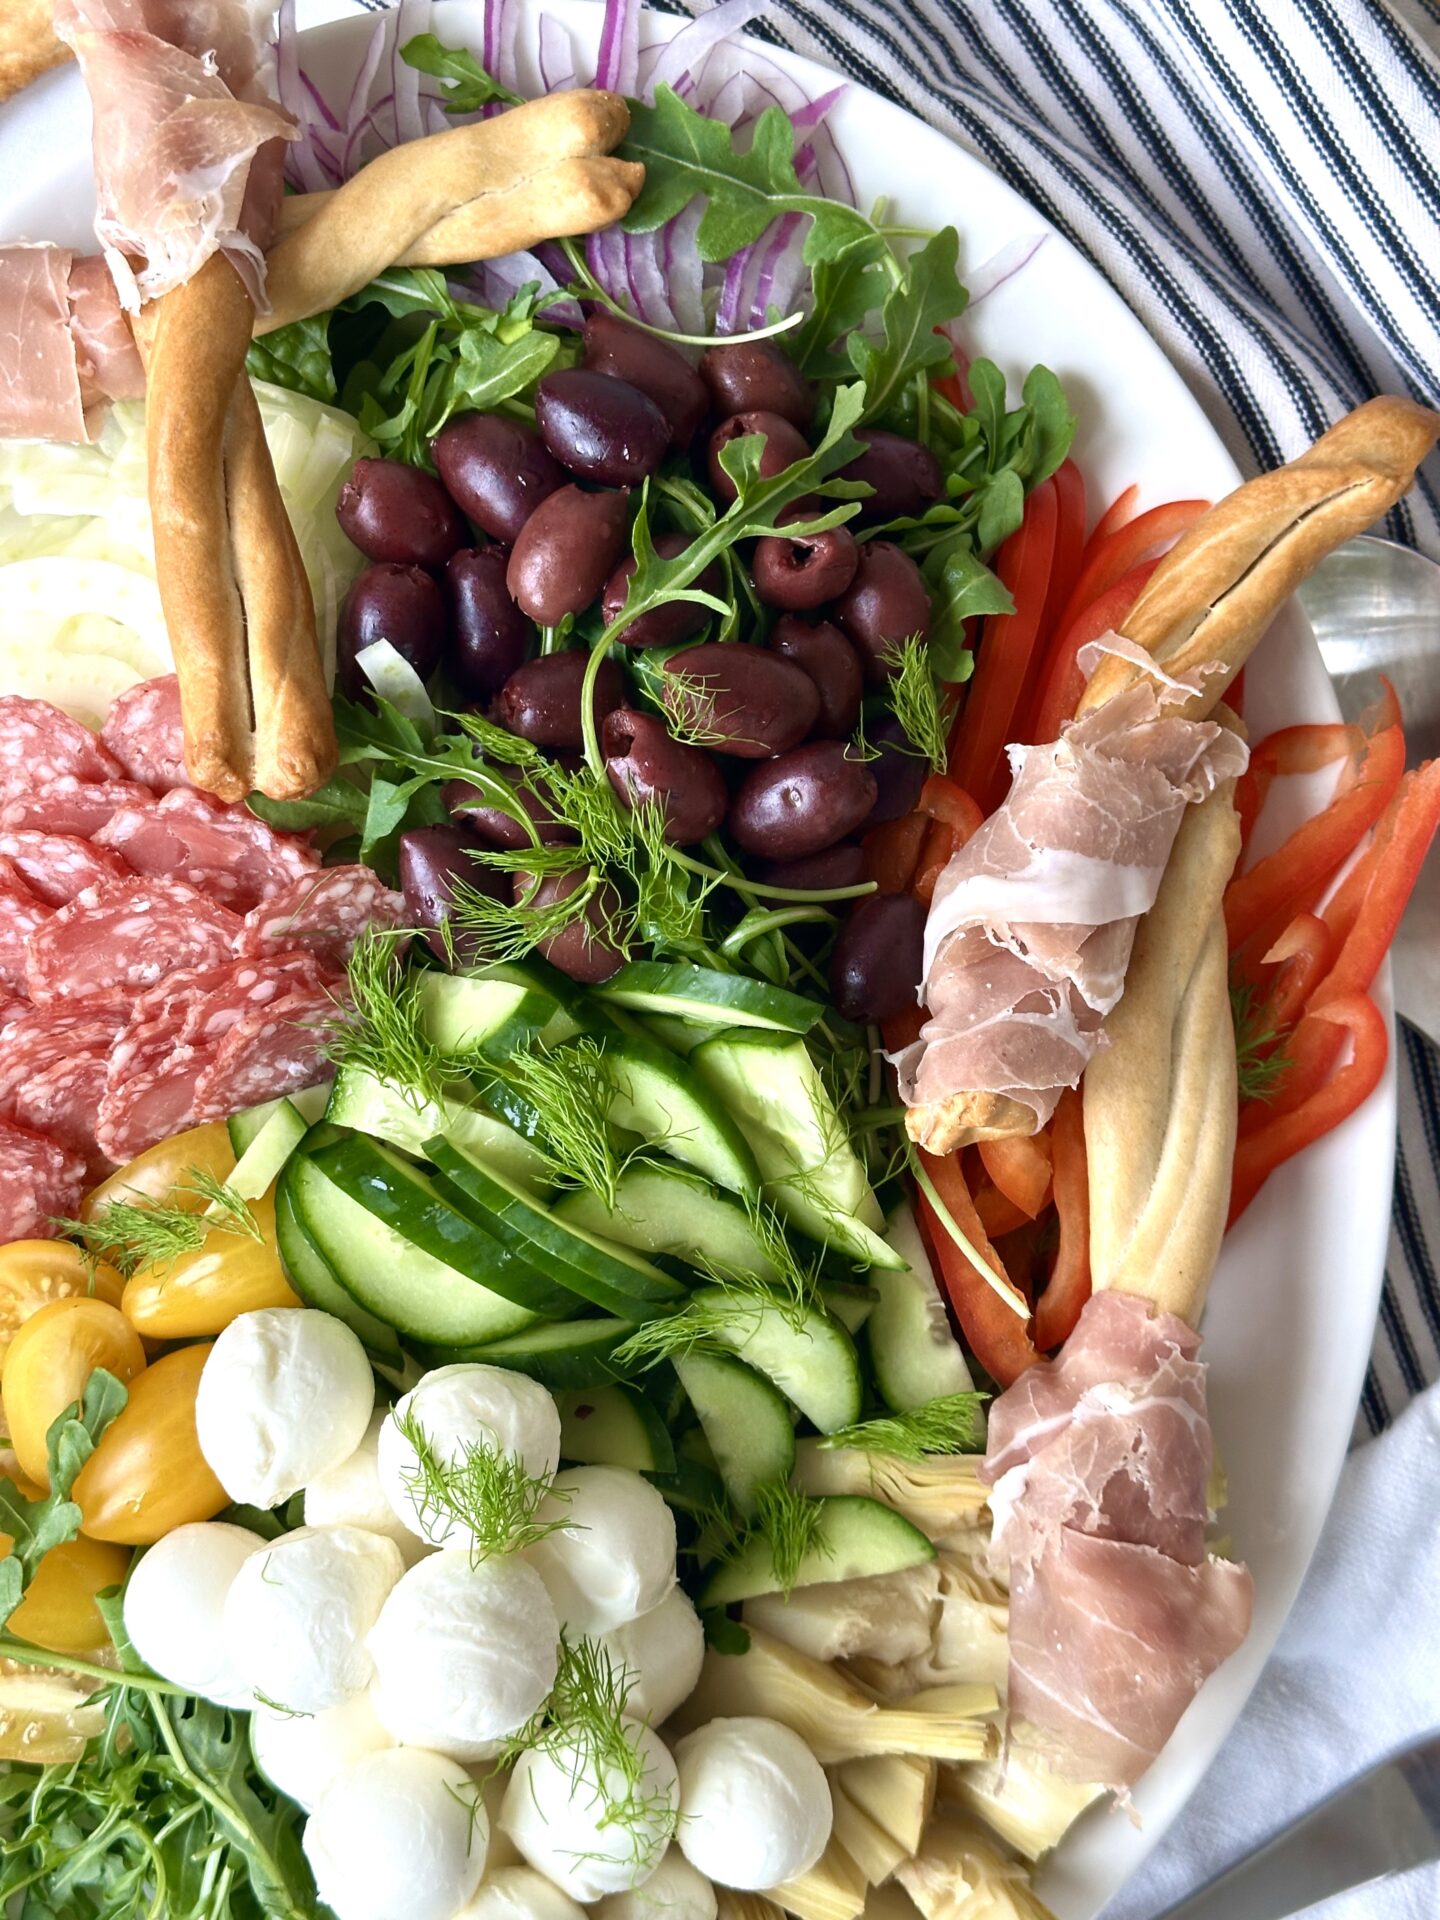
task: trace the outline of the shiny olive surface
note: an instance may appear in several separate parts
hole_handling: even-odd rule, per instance
[[[469,537],[464,521],[446,488],[428,472],[402,462],[376,458],[360,458],[337,496],[336,513],[340,526],[352,543],[371,560],[438,569]]]
[[[457,934],[451,943],[441,930],[450,916],[458,885],[498,900],[509,896],[508,876],[476,860],[473,856],[480,846],[479,838],[458,825],[414,828],[402,833],[399,843],[399,871],[408,924],[428,929],[427,942],[439,959],[447,963],[454,955],[465,958],[466,936]]]
[[[549,750],[580,752],[584,738],[581,707],[582,685],[590,656],[584,650],[570,650],[529,661],[510,677],[492,705],[491,718],[506,730]],[[597,723],[623,703],[625,692],[623,673],[615,662],[608,659],[601,664],[594,690],[594,710]]]
[[[539,503],[564,484],[565,474],[532,429],[499,414],[467,413],[453,417],[432,443],[432,453],[445,488],[472,521],[497,541],[512,544]]]
[[[847,739],[859,720],[864,677],[859,656],[845,635],[830,621],[807,622],[788,613],[777,620],[769,638],[774,653],[800,667],[816,685],[820,709],[810,732],[818,738]]]
[[[943,497],[944,483],[939,463],[926,447],[914,440],[881,429],[858,428],[854,437],[865,444],[865,451],[840,471],[841,479],[865,482],[873,488],[873,494],[861,502],[861,519],[872,524],[923,513],[926,507]]]
[[[858,843],[844,842],[816,854],[795,859],[764,862],[753,870],[753,878],[764,885],[800,891],[821,891],[858,885],[867,878],[865,851]]]
[[[482,548],[465,548],[453,555],[446,566],[443,585],[450,626],[449,664],[452,677],[466,697],[478,700],[493,694],[527,657],[535,638],[534,628],[510,596],[505,581],[509,555],[505,548],[495,545]]]
[[[587,321],[584,330],[583,364],[587,369],[617,377],[642,390],[658,407],[667,420],[671,445],[679,450],[692,440],[708,408],[708,396],[703,380],[681,353],[668,343],[599,308]]]
[[[842,525],[816,534],[768,537],[757,541],[752,558],[751,572],[758,597],[769,606],[793,612],[814,610],[844,593],[855,575],[860,553],[853,535]]]
[[[671,656],[664,665],[678,709],[687,726],[715,752],[745,759],[764,759],[786,750],[806,737],[819,714],[819,695],[805,670],[767,650],[744,643],[707,642]]]
[[[728,505],[737,497],[735,483],[720,464],[719,453],[735,440],[746,436],[760,434],[764,440],[759,469],[762,478],[774,477],[809,454],[810,449],[802,434],[792,423],[776,413],[760,410],[738,414],[723,421],[710,436],[707,452],[708,473],[712,489],[722,505]]]
[[[699,841],[721,824],[729,797],[723,778],[711,758],[702,750],[675,740],[657,717],[634,709],[622,708],[606,716],[601,737],[607,776],[617,795],[630,806],[659,804],[665,821],[665,838],[673,844],[686,845]]]
[[[862,544],[860,558],[852,583],[834,609],[834,618],[855,644],[864,662],[867,679],[872,686],[881,686],[894,670],[887,657],[907,639],[927,632],[931,615],[930,598],[918,566],[901,548],[887,541],[869,541]]]
[[[832,995],[843,1017],[858,1023],[880,1022],[914,1008],[921,976],[926,907],[909,892],[871,895],[856,902],[839,933],[832,954],[830,973]]]
[[[656,607],[629,623],[616,637],[620,643],[635,649],[663,645],[675,646],[699,632],[713,616],[707,608],[694,602],[675,600]],[[607,626],[620,614],[637,562],[633,552],[618,564],[602,592],[602,613]],[[673,558],[690,546],[692,536],[669,530],[654,536],[655,551],[663,558]],[[705,568],[693,584],[699,590],[718,595],[724,580],[718,559]]]
[[[728,833],[744,851],[772,860],[793,860],[817,853],[854,831],[867,816],[875,800],[875,783],[866,763],[851,757],[842,742],[810,742],[750,770],[732,799],[728,817]]]
[[[809,381],[781,350],[768,341],[742,341],[708,348],[700,360],[700,376],[708,389],[716,412],[724,417],[758,410],[780,416],[801,430],[808,428],[814,418],[815,400]]]
[[[537,952],[570,977],[585,984],[597,984],[611,978],[625,962],[626,956],[608,937],[604,929],[619,908],[619,898],[608,882],[604,882],[584,909],[583,915],[537,943]],[[513,896],[516,904],[536,910],[568,897],[588,881],[589,869],[579,868],[542,878],[532,897],[533,876],[519,871],[513,877]]]
[[[659,407],[636,385],[615,376],[580,367],[545,375],[535,390],[536,425],[549,452],[573,474],[608,486],[623,487],[637,484],[657,469],[670,444],[669,424]]]
[[[524,827],[509,811],[485,804],[476,788],[465,781],[450,781],[442,789],[442,800],[454,819],[486,846],[511,850],[533,843]],[[535,769],[524,781],[516,780],[513,788],[519,805],[534,823],[539,842],[545,846],[573,842],[577,837],[573,830],[557,822],[547,801],[543,769]],[[560,756],[562,764],[570,757]]]
[[[364,568],[351,585],[340,607],[337,634],[338,669],[342,693],[354,700],[370,686],[356,664],[356,654],[378,640],[388,640],[424,680],[437,668],[444,651],[448,627],[444,595],[431,575],[418,566],[395,563],[375,563]]]
[[[628,493],[616,491],[588,492],[570,484],[549,495],[528,519],[513,547],[506,574],[507,589],[518,606],[541,626],[557,625],[567,614],[577,614],[597,598],[624,548],[629,518]]]
[[[914,811],[929,769],[926,760],[909,739],[899,721],[891,714],[877,722],[868,732],[869,744],[876,751],[869,764],[876,783],[877,795],[875,804],[866,825],[876,825]]]

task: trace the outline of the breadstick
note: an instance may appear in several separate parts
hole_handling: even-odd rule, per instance
[[[55,34],[52,22],[52,0],[5,0],[0,12],[0,101],[6,100],[44,73],[72,56],[71,51]]]
[[[486,194],[510,189],[568,159],[607,154],[628,128],[628,109],[620,96],[594,89],[548,94],[494,118],[451,130],[383,152],[347,182],[314,216],[271,250],[269,268],[272,300],[277,285],[285,290],[286,307],[267,319],[271,326],[335,305],[337,284],[346,298],[390,267],[419,237],[456,208]]]
[[[591,232],[623,216],[643,185],[644,169],[640,164],[602,156],[565,160],[513,187],[485,194],[458,207],[417,237],[392,265],[411,267],[458,265],[531,246],[543,239]],[[301,229],[335,198],[332,190],[286,196],[281,206],[280,231],[282,238]],[[269,290],[274,306],[293,312],[296,297],[276,248],[270,255]],[[257,332],[269,331],[277,323],[271,314],[257,318]],[[322,311],[348,295],[337,294],[316,311]]]

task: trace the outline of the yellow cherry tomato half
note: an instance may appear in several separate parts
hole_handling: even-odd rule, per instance
[[[90,1296],[119,1307],[124,1284],[121,1274],[104,1262],[88,1259],[79,1248],[63,1240],[19,1240],[0,1247],[0,1372],[14,1334],[34,1313],[58,1300]]]
[[[139,1337],[119,1309],[99,1299],[79,1297],[58,1300],[34,1313],[16,1332],[8,1349],[0,1390],[10,1442],[22,1472],[39,1485],[49,1488],[46,1436],[55,1419],[80,1400],[91,1373],[101,1367],[127,1384],[143,1371],[146,1359]]]
[[[276,1245],[274,1198],[265,1196],[250,1205],[261,1240],[229,1228],[216,1228],[196,1250],[138,1269],[125,1286],[121,1307],[132,1326],[149,1340],[170,1340],[217,1335],[242,1313],[260,1309],[302,1305],[287,1282]]]
[[[6,1624],[6,1632],[55,1653],[88,1657],[111,1647],[111,1638],[95,1602],[95,1594],[123,1583],[131,1556],[127,1547],[81,1537],[51,1548],[41,1559],[32,1576],[23,1599]],[[11,1550],[8,1536],[0,1535],[6,1555]]]
[[[85,1221],[95,1220],[114,1201],[179,1207],[198,1211],[207,1204],[203,1195],[192,1190],[195,1172],[207,1173],[220,1182],[228,1179],[237,1161],[224,1122],[216,1122],[179,1133],[156,1144],[116,1171],[90,1192],[80,1210]]]
[[[70,1763],[82,1757],[88,1742],[103,1733],[106,1714],[103,1704],[87,1704],[97,1685],[93,1679],[46,1668],[37,1668],[0,1660],[0,1760],[29,1762],[38,1765]]]
[[[128,1404],[105,1431],[90,1458],[75,1479],[71,1495],[81,1508],[83,1532],[93,1539],[130,1545],[151,1544],[182,1524],[214,1518],[228,1503],[228,1496],[204,1459],[196,1431],[195,1408],[200,1376],[212,1343],[203,1343],[172,1351],[154,1362],[132,1382]]]

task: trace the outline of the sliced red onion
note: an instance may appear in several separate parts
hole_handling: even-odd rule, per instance
[[[633,96],[638,84],[640,0],[606,0],[594,85]]]
[[[394,15],[392,67],[392,83],[394,94],[396,144],[402,144],[424,136],[424,125],[420,107],[420,73],[400,58],[400,50],[409,40],[428,26],[430,10],[428,0],[400,0]]]
[[[653,102],[655,88],[664,83],[679,91],[680,83],[691,77],[698,62],[717,44],[765,11],[766,0],[721,0],[719,4],[690,22],[666,44],[646,51],[641,57],[641,70],[646,74],[643,98]]]
[[[703,202],[696,199],[662,229],[662,264],[670,302],[679,331],[690,334],[701,334],[707,330],[703,299],[703,266],[695,243],[697,231],[705,210]]]
[[[968,310],[972,310],[992,293],[1023,270],[1049,238],[1047,231],[1038,231],[1016,236],[965,276],[969,292]]]
[[[800,274],[795,269],[803,269],[802,249],[807,217],[799,212],[782,216],[772,224],[760,249],[760,264],[749,309],[751,328],[765,325],[768,309],[772,304],[782,313],[790,309],[798,291]]]
[[[575,54],[572,40],[567,30],[551,15],[542,13],[539,18],[538,63],[542,85],[547,92],[573,89],[577,83]]]
[[[297,31],[295,21],[295,0],[283,0],[277,20],[275,80],[277,97],[298,123],[301,138],[288,144],[285,158],[286,174],[291,184],[307,191],[323,190],[339,183],[337,158],[320,144],[321,129],[337,126],[333,116],[300,71]]]
[[[743,296],[746,272],[754,252],[754,246],[740,249],[726,264],[715,321],[715,332],[729,335],[742,329]]]
[[[359,650],[355,656],[355,663],[378,695],[414,723],[427,740],[432,739],[437,729],[437,717],[425,685],[412,665],[388,639],[380,639]]]

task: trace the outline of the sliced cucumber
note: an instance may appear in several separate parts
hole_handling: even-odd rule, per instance
[[[681,1285],[637,1252],[558,1219],[553,1211],[484,1163],[465,1144],[439,1136],[427,1144],[426,1154],[437,1166],[439,1191],[453,1204],[523,1258],[543,1267],[576,1293],[620,1317],[639,1321],[675,1306],[684,1294]]]
[[[901,1259],[879,1235],[884,1219],[866,1174],[803,1040],[789,1034],[740,1030],[706,1041],[691,1054],[689,1063],[726,1103],[755,1153],[767,1191],[779,1209],[799,1230],[868,1266],[897,1266]]]
[[[752,1294],[742,1296],[717,1288],[700,1288],[693,1295],[693,1306],[713,1320],[712,1337],[770,1380],[791,1403],[822,1433],[832,1432],[858,1421],[862,1397],[861,1376],[856,1350],[846,1331],[829,1314],[812,1307],[798,1315],[777,1301],[773,1305]]]
[[[899,1571],[935,1559],[935,1548],[925,1535],[895,1510],[863,1495],[834,1495],[818,1499],[821,1515],[812,1545],[802,1557],[790,1587],[835,1583]],[[768,1541],[755,1534],[711,1574],[698,1598],[701,1606],[724,1605],[781,1590],[784,1584],[775,1571]]]
[[[289,1098],[281,1098],[240,1154],[225,1184],[244,1201],[257,1200],[273,1186],[285,1164],[309,1131],[309,1124]],[[218,1207],[212,1205],[211,1212],[219,1212]]]
[[[395,1330],[366,1310],[348,1294],[301,1226],[291,1189],[297,1178],[303,1184],[307,1162],[294,1158],[281,1175],[276,1197],[276,1238],[281,1261],[294,1292],[305,1305],[328,1313],[348,1324],[371,1353],[390,1366],[398,1365],[403,1357]]]
[[[574,1191],[556,1202],[553,1210],[557,1219],[646,1252],[659,1253],[768,1281],[778,1276],[743,1209],[694,1173],[644,1162],[632,1165],[619,1179],[616,1206],[611,1210],[594,1192]]]
[[[523,967],[494,966],[477,974],[429,972],[421,982],[419,990],[423,1028],[428,1039],[444,1053],[460,1056],[479,1052],[499,1059],[531,1044],[543,1032],[558,1040],[578,1030],[556,997],[537,983],[536,977]]]
[[[642,1472],[672,1473],[676,1466],[675,1451],[666,1428],[649,1399],[632,1387],[617,1384],[585,1390],[569,1390],[556,1396],[561,1418],[561,1458],[567,1461],[623,1467]]]
[[[760,1173],[749,1144],[721,1098],[681,1058],[632,1026],[627,1030],[608,1035],[601,1060],[613,1090],[609,1113],[612,1123],[632,1130],[670,1156],[700,1172],[720,1186],[752,1198],[760,1192]]]
[[[506,1122],[452,1097],[432,1102],[418,1092],[350,1067],[338,1073],[325,1114],[331,1124],[374,1136],[411,1154],[422,1155],[425,1141],[441,1131],[464,1140],[516,1182],[540,1191],[550,1183],[551,1168],[542,1152]]]
[[[816,1024],[826,1011],[821,1004],[754,978],[683,963],[639,961],[628,964],[608,981],[592,990],[602,1000],[645,1014],[655,1014],[709,1022],[728,1027],[741,1026],[803,1034]]]
[[[524,1331],[487,1344],[462,1347],[426,1347],[424,1357],[434,1366],[463,1361],[489,1364],[523,1372],[553,1390],[597,1388],[618,1378],[612,1355],[635,1330],[635,1323],[606,1316],[563,1322],[542,1322]]]
[[[668,1015],[657,1014],[644,1017],[644,1027],[646,1032],[683,1057],[688,1056],[703,1041],[727,1030],[724,1025],[698,1022]]]
[[[470,1344],[503,1337],[536,1324],[538,1316],[476,1282],[466,1274],[422,1250],[330,1180],[314,1158],[304,1151],[294,1163],[305,1170],[292,1189],[299,1222],[346,1292],[369,1311],[407,1337],[447,1344]]]
[[[785,1400],[770,1382],[741,1361],[697,1351],[674,1360],[675,1370],[697,1414],[729,1498],[743,1516],[753,1512],[758,1487],[787,1483],[795,1460],[795,1436],[790,1410]]]
[[[867,1340],[875,1381],[888,1408],[899,1414],[941,1397],[973,1390],[973,1381],[962,1350],[951,1331],[924,1243],[909,1205],[902,1205],[891,1215],[885,1238],[906,1263],[902,1269],[878,1270],[871,1276],[876,1302],[867,1324]]]
[[[261,1104],[232,1116],[226,1123],[231,1145],[238,1161],[284,1100],[297,1111],[308,1125],[318,1121],[324,1113],[330,1093],[330,1083],[326,1082]]]
[[[671,1507],[703,1522],[711,1520],[723,1507],[724,1489],[718,1474],[692,1459],[682,1458],[677,1461],[676,1471],[668,1474],[651,1473],[647,1477]]]
[[[877,1297],[872,1287],[841,1282],[827,1282],[822,1285],[821,1291],[825,1307],[853,1337],[867,1324],[875,1306]]]
[[[320,1150],[315,1157],[319,1169],[344,1193],[401,1235],[406,1242],[533,1315],[559,1320],[580,1313],[586,1303],[578,1296],[518,1256],[440,1194],[426,1173],[394,1150],[364,1135],[355,1135]]]

